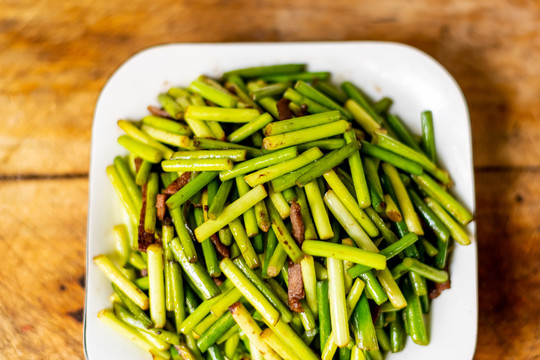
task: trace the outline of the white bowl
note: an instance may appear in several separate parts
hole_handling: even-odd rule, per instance
[[[430,108],[434,116],[436,141],[439,158],[456,182],[454,192],[467,207],[474,211],[475,204],[470,125],[466,102],[456,82],[440,64],[421,51],[402,44],[379,42],[323,42],[317,43],[217,44],[174,44],[154,47],[143,51],[130,58],[112,75],[102,91],[97,104],[93,122],[88,221],[86,299],[84,330],[86,358],[90,360],[150,359],[151,355],[146,353],[98,320],[96,314],[105,307],[110,307],[109,296],[112,291],[110,283],[91,261],[96,254],[113,252],[112,227],[123,220],[120,204],[105,173],[106,166],[112,163],[115,156],[126,152],[116,141],[121,132],[116,125],[117,120],[123,118],[138,119],[145,115],[149,104],[157,104],[157,95],[173,85],[187,85],[200,74],[219,76],[225,71],[243,67],[284,63],[307,63],[310,71],[331,71],[333,82],[352,81],[375,99],[387,96],[395,100],[390,112],[400,115],[414,133],[420,134],[420,112]],[[428,324],[431,339],[428,347],[416,345],[409,339],[403,352],[389,355],[387,360],[473,359],[477,332],[477,249],[474,223],[467,226],[473,240],[472,245],[465,247],[457,245],[451,259],[450,267],[452,287],[433,302]]]

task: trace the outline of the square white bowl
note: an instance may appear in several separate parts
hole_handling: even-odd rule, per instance
[[[380,42],[317,42],[309,43],[173,44],[153,47],[136,54],[119,67],[102,90],[95,111],[92,136],[87,244],[86,300],[84,330],[85,355],[88,360],[150,359],[151,355],[145,352],[98,320],[96,316],[99,310],[110,306],[109,297],[112,291],[110,283],[91,261],[95,255],[113,252],[112,227],[123,220],[121,206],[105,173],[106,166],[112,163],[115,156],[126,152],[116,141],[121,132],[116,125],[118,118],[138,119],[147,114],[147,104],[157,104],[157,95],[173,85],[186,86],[200,74],[219,76],[225,71],[237,68],[284,63],[307,63],[310,71],[331,71],[333,82],[352,81],[375,99],[386,95],[394,100],[391,112],[400,116],[414,133],[420,134],[420,112],[427,109],[433,111],[438,155],[441,162],[450,173],[456,185],[453,191],[466,206],[474,212],[475,202],[470,125],[467,106],[459,86],[442,66],[423,52],[403,44]],[[473,359],[477,333],[477,250],[474,222],[467,227],[472,239],[472,245],[465,247],[457,245],[452,255],[450,267],[452,287],[433,302],[428,322],[430,345],[426,347],[416,345],[409,339],[403,352],[386,356],[391,360]]]

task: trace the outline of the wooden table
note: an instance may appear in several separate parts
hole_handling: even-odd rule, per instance
[[[403,42],[420,48],[440,61],[460,83],[469,104],[473,131],[478,225],[480,309],[478,343],[475,359],[540,359],[540,246],[540,189],[540,1],[500,0],[348,1],[344,0],[256,1],[212,1],[80,0],[76,1],[4,0],[0,4],[0,198],[0,320],[0,359],[83,359],[81,315],[84,301],[85,245],[89,157],[92,115],[97,97],[108,76],[129,56],[151,45],[170,42],[300,41],[309,40],[383,40]]]

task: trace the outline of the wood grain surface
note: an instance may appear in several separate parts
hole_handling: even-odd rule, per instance
[[[109,75],[128,57],[149,46],[171,42],[232,42],[342,40],[376,40],[397,41],[415,46],[431,55],[446,67],[462,87],[469,106],[472,124],[476,183],[479,260],[479,333],[475,360],[518,359],[540,359],[540,222],[540,2],[535,0],[429,0],[413,1],[391,0],[370,1],[322,0],[278,1],[80,0],[76,1],[0,0],[0,9],[0,237],[0,315],[0,359],[83,359],[81,312],[84,304],[85,248],[89,158],[92,114],[99,92]]]

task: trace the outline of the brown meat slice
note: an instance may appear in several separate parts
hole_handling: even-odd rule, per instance
[[[292,201],[290,209],[290,217],[292,226],[292,230],[293,236],[297,243],[301,246],[305,238],[305,229],[302,217],[301,211],[301,207],[296,201]]]
[[[442,283],[434,283],[434,286],[429,293],[429,295],[430,299],[434,299],[441,295],[441,294],[444,290],[452,288],[451,287],[451,282],[449,278],[446,282]]]
[[[210,236],[210,238],[216,248],[217,252],[224,258],[228,258],[230,257],[230,253],[228,248],[222,243],[218,235],[214,234]]]
[[[166,202],[168,195],[164,194],[158,194],[157,197],[156,202],[157,214],[157,218],[162,221],[164,220],[166,212]]]
[[[285,98],[283,98],[278,101],[277,101],[276,105],[279,117],[279,120],[285,120],[290,119],[294,116],[293,115],[289,107],[290,102],[291,101]]]
[[[289,282],[288,293],[288,303],[289,307],[292,311],[299,312],[303,312],[304,310],[300,302],[305,296],[303,284],[301,265],[295,263],[289,259],[288,264],[288,278]]]
[[[146,183],[142,188],[142,203],[139,223],[138,226],[138,242],[139,250],[145,252],[149,246],[155,242],[154,234],[149,233],[145,231],[145,223],[146,205],[147,187]]]
[[[191,172],[185,172],[179,177],[170,184],[163,192],[165,194],[169,195],[173,195],[182,188],[190,181],[191,177]]]
[[[142,165],[143,159],[138,157],[134,159],[135,166],[136,172],[137,173],[138,173],[141,165]]]
[[[153,115],[166,118],[172,119],[172,118],[169,113],[165,110],[158,107],[152,106],[151,105],[147,107],[148,111]]]

